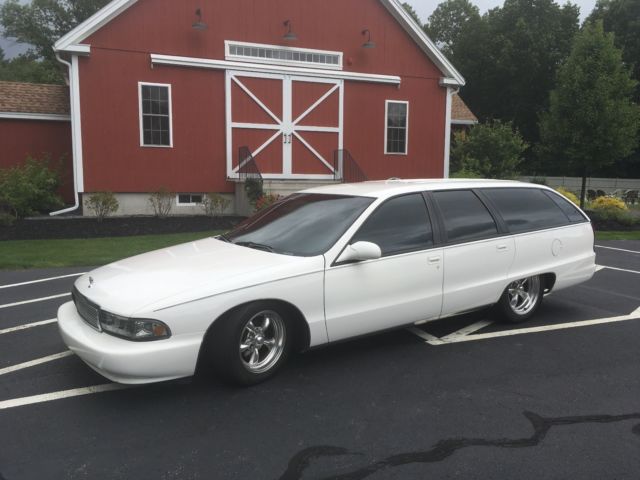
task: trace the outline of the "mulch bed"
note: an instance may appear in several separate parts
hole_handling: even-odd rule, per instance
[[[0,240],[60,239],[75,238],[117,237],[124,236],[179,233],[194,232],[213,230],[228,230],[245,218],[238,216],[226,216],[213,218],[204,216],[171,216],[163,218],[148,216],[109,217],[99,221],[95,218],[74,216],[66,217],[39,217],[20,220],[10,226],[0,226]]]

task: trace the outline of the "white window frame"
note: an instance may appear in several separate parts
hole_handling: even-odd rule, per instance
[[[384,130],[384,155],[408,155],[409,135],[409,101],[395,100],[386,100],[385,103]],[[405,145],[404,152],[388,152],[388,120],[389,104],[393,104],[406,104],[406,126]]]
[[[230,61],[244,62],[277,65],[285,65],[312,68],[320,68],[332,70],[343,70],[343,52],[309,49],[276,45],[262,44],[225,40],[225,60]],[[291,60],[274,59],[272,58],[254,57],[231,54],[230,49],[231,45],[254,48],[281,50],[302,53],[322,55],[338,56],[338,64],[321,63]]]
[[[138,92],[139,114],[139,123],[140,147],[147,148],[173,148],[173,131],[172,98],[172,88],[171,84],[144,82],[138,82]],[[145,86],[168,87],[169,126],[169,145],[165,145],[145,144],[144,141],[143,107],[142,98],[142,87]]]
[[[176,206],[182,207],[183,206],[198,206],[202,205],[202,202],[199,203],[193,202],[186,203],[180,202],[180,196],[183,195],[189,195],[191,200],[194,195],[200,195],[204,200],[204,194],[202,193],[194,193],[182,192],[176,194]]]

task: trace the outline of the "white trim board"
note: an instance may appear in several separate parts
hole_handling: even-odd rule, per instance
[[[403,100],[392,100],[389,99],[385,100],[384,135],[384,155],[391,155],[406,156],[408,155],[409,137],[409,120],[410,106],[409,101]],[[405,132],[405,143],[404,152],[388,152],[388,131],[389,127],[388,122],[388,118],[389,104],[393,103],[398,104],[402,104],[406,105]]]
[[[71,122],[71,115],[57,114],[34,113],[12,112],[0,112],[0,119],[28,120],[41,121],[52,121]]]
[[[139,133],[140,147],[151,148],[173,148],[173,127],[172,104],[172,88],[171,84],[156,83],[139,81],[138,84],[138,95],[139,117]],[[166,87],[168,91],[168,106],[169,128],[169,145],[157,144],[145,144],[144,141],[143,109],[142,96],[142,87],[145,86]]]

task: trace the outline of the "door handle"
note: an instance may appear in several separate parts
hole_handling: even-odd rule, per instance
[[[286,144],[291,144],[292,142],[292,134],[285,134],[287,133],[283,134],[283,143]]]
[[[497,245],[496,249],[499,251],[504,251],[508,250],[508,246],[506,245]]]
[[[432,257],[428,257],[428,264],[436,264],[440,263],[441,259],[442,258],[438,256],[434,256]]]

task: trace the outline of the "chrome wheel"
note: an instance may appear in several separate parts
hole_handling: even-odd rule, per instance
[[[526,315],[534,309],[537,305],[540,294],[540,279],[537,275],[512,282],[507,288],[506,292],[509,306],[512,311],[517,315]]]
[[[248,320],[244,326],[240,337],[239,354],[243,365],[249,372],[257,374],[266,372],[276,364],[285,350],[286,332],[284,320],[277,312],[270,310],[265,310],[257,313]]]

